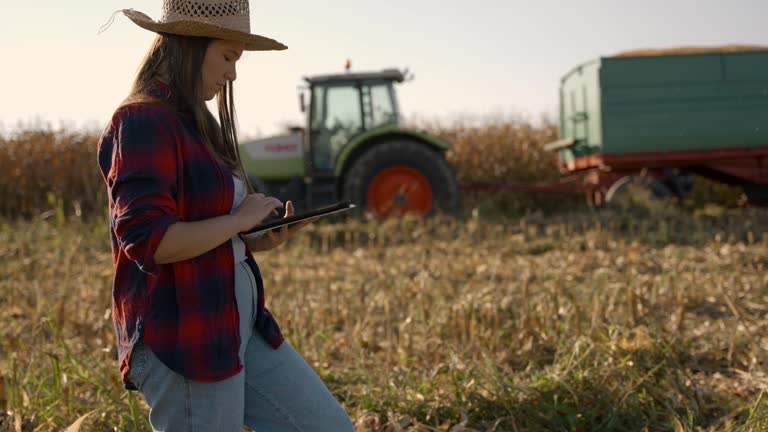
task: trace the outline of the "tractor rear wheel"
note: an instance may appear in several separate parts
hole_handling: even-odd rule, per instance
[[[443,156],[439,153],[418,142],[403,140],[381,143],[368,150],[354,162],[347,174],[344,183],[344,197],[378,217],[401,216],[407,214],[422,216],[429,216],[438,211],[452,213],[457,210],[459,201],[457,180],[453,171]]]

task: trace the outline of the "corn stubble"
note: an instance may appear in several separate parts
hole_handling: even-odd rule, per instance
[[[503,223],[490,223],[480,215],[464,219],[339,221],[314,225],[278,250],[256,256],[264,274],[269,304],[289,339],[317,371],[363,431],[591,431],[602,430],[663,431],[759,431],[768,426],[765,403],[768,296],[768,216],[765,211],[745,210],[696,215],[670,210],[652,220],[608,212],[510,218]],[[8,407],[0,418],[0,430],[59,431],[93,409],[80,430],[147,430],[144,400],[120,387],[109,306],[112,269],[104,224],[17,221],[0,223],[0,373]]]

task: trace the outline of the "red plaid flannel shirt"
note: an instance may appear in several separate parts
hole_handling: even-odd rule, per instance
[[[230,240],[193,259],[162,265],[154,262],[155,251],[168,227],[178,221],[192,222],[227,214],[231,211],[234,191],[231,171],[214,157],[190,120],[173,109],[171,91],[167,85],[158,81],[147,98],[118,108],[100,138],[98,145],[98,161],[109,195],[109,218],[114,269],[112,315],[116,333],[120,371],[125,389],[137,390],[126,377],[131,353],[135,343],[142,340],[166,366],[189,379],[211,382],[225,379],[242,371],[238,351],[240,343],[238,310],[235,302],[233,249]],[[256,329],[275,350],[284,342],[279,327],[264,305],[263,283],[259,269],[251,254],[247,251],[247,260],[257,280],[258,296]]]

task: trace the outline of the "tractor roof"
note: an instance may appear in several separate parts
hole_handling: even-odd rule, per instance
[[[336,74],[320,75],[304,78],[309,84],[316,84],[332,82],[339,82],[363,80],[386,80],[399,82],[403,82],[405,79],[405,75],[400,71],[396,69],[385,69],[379,72],[370,72],[350,73]]]

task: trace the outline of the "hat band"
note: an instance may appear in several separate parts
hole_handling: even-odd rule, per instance
[[[162,7],[161,23],[170,23],[178,21],[196,21],[247,33],[250,33],[250,21],[248,0],[239,0],[218,2],[199,0],[164,0]]]

